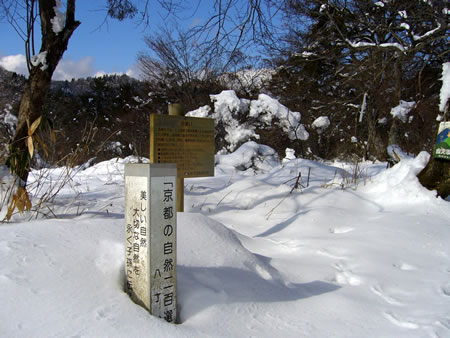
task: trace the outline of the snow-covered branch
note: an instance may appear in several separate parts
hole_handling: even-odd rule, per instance
[[[442,27],[440,23],[437,24],[439,25],[435,28],[427,32],[422,35],[419,35],[413,34],[413,39],[416,41],[421,41],[431,36],[441,29],[441,27]]]
[[[409,48],[408,46],[403,46],[402,44],[393,42],[389,42],[377,44],[378,43],[359,41],[361,42],[352,41],[348,39],[345,40],[351,48],[357,49],[380,48],[392,49],[396,49],[403,53],[407,52]]]

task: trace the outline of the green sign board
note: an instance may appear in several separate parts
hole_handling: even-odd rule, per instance
[[[434,158],[450,160],[450,122],[441,122],[439,126],[438,133],[436,141],[434,148],[433,155]]]

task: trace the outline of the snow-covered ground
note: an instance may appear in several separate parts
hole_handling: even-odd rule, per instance
[[[124,191],[123,164],[131,159],[104,162],[79,172],[61,191],[56,203],[41,211],[58,217],[21,221],[23,216],[14,216],[11,223],[0,224],[0,337],[339,337],[450,337],[450,204],[421,187],[414,175],[426,161],[426,154],[421,154],[415,159],[405,159],[390,170],[382,163],[362,163],[359,168],[360,178],[353,180],[354,166],[336,163],[332,165],[300,159],[278,162],[269,149],[249,142],[234,154],[217,156],[216,177],[185,179],[185,212],[178,214],[178,282],[179,324],[173,325],[151,316],[142,308],[132,303],[124,291]],[[52,169],[49,178],[55,179],[63,169]]]

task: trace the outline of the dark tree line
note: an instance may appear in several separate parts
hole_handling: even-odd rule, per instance
[[[390,114],[390,109],[398,105],[400,100],[417,102],[416,112],[437,93],[440,87],[439,78],[442,65],[449,57],[449,30],[443,1],[370,1],[366,0],[350,1],[291,1],[286,2],[285,13],[292,29],[285,37],[285,48],[276,63],[279,67],[277,95],[283,96],[284,89],[300,95],[288,95],[291,104],[298,104],[313,115],[315,111],[324,111],[333,120],[341,122],[343,127],[351,126],[352,135],[358,138],[360,148],[369,156],[385,160],[387,144],[400,144],[400,122]],[[430,123],[425,115],[417,118]],[[338,138],[339,130],[334,133]]]
[[[223,80],[239,71],[264,64],[276,71],[271,84],[262,88],[291,109],[302,113],[302,121],[312,134],[308,141],[291,144],[289,140],[275,140],[280,152],[286,147],[296,148],[298,154],[306,157],[308,148],[324,159],[353,155],[360,157],[383,160],[393,156],[388,147],[395,145],[414,154],[425,148],[430,151],[435,138],[438,95],[442,63],[449,61],[449,36],[448,11],[444,0],[397,0],[393,1],[357,0],[323,0],[245,1],[213,1],[211,16],[200,25],[185,31],[177,27],[147,34],[146,41],[150,51],[139,54],[140,65],[147,75],[154,112],[161,112],[166,104],[182,100],[190,110],[209,103],[209,94],[219,92],[227,84]],[[18,111],[19,121],[15,136],[9,145],[8,164],[20,180],[20,186],[25,187],[34,149],[39,146],[39,139],[34,134],[41,122],[43,112],[51,108],[46,99],[53,72],[67,47],[69,39],[80,23],[75,17],[75,0],[65,1],[63,26],[56,32],[52,25],[57,1],[24,0],[20,1],[2,0],[0,19],[6,19],[14,26],[24,41],[30,75],[27,81]],[[148,1],[106,0],[106,16],[121,20],[132,17],[145,24],[151,18]],[[403,102],[414,102],[414,107],[406,121],[392,116],[391,109]],[[321,133],[312,132],[314,119],[325,115],[331,120],[330,128]],[[445,178],[450,175],[448,164],[432,160],[429,166],[440,165],[439,174]],[[170,12],[185,3],[179,1],[160,1]],[[91,104],[89,111],[103,112],[100,95]],[[40,29],[43,38],[39,46],[35,46],[34,29]],[[250,97],[258,93],[245,89],[240,95]],[[267,131],[267,143],[278,134]],[[99,88],[103,85],[100,80],[94,85]],[[199,0],[197,5],[205,5]]]
[[[388,146],[396,145],[413,154],[425,149],[431,152],[437,130],[438,100],[442,64],[450,60],[450,34],[447,4],[443,1],[415,1],[407,0],[385,1],[359,0],[315,0],[309,1],[291,0],[285,2],[284,15],[290,29],[284,37],[282,47],[273,63],[279,68],[271,89],[290,107],[296,108],[312,121],[320,115],[327,115],[332,123],[326,134],[319,135],[312,146],[322,157],[336,157],[344,154],[355,153],[366,158],[385,160],[394,154],[388,154]],[[425,184],[439,191],[444,196],[449,193],[450,168],[447,162],[435,160],[430,162],[429,167],[438,166],[439,180],[436,175]],[[416,103],[405,122],[391,114],[391,110],[403,101]],[[441,184],[429,184],[434,181],[447,182],[446,188]]]

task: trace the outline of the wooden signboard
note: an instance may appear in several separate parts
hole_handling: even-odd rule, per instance
[[[150,114],[150,163],[175,163],[177,167],[177,211],[184,212],[184,178],[188,178],[214,176],[214,156],[215,152],[214,139],[214,119],[188,117],[173,115],[164,115]]]
[[[150,114],[150,163],[176,163],[179,177],[187,178],[198,177],[214,176],[214,119]]]

